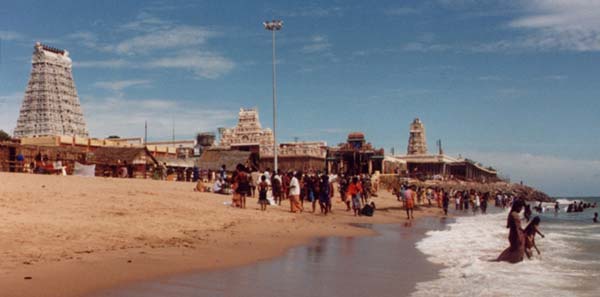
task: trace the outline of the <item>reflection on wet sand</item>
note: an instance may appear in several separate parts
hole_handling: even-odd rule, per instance
[[[342,296],[346,297],[359,296],[391,296],[395,297],[409,294],[418,281],[436,278],[439,268],[426,261],[425,257],[415,247],[415,242],[421,239],[427,230],[443,228],[443,221],[435,218],[425,218],[406,224],[363,226],[375,229],[381,236],[330,238],[318,238],[308,245],[290,249],[284,256],[268,261],[259,262],[252,265],[225,270],[174,277],[163,281],[142,283],[130,287],[104,292],[95,296],[142,297],[153,297],[178,296],[182,297],[217,296]]]

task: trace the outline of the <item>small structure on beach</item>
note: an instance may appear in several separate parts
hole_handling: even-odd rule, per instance
[[[32,59],[32,68],[29,82],[24,97],[14,134],[15,138],[49,136],[71,135],[81,137],[87,137],[88,133],[72,74],[72,63],[68,51],[51,47],[37,42],[34,47]]]
[[[198,161],[198,166],[203,170],[219,171],[224,164],[226,167],[226,171],[230,172],[235,171],[237,165],[241,164],[249,168],[258,168],[258,164],[254,163],[251,157],[251,152],[217,148],[212,148],[204,151]]]
[[[119,166],[123,166],[127,165],[130,177],[139,178],[144,178],[148,177],[148,173],[159,165],[157,160],[152,155],[145,147],[100,147],[90,154],[88,162],[96,165],[96,176],[115,176]]]
[[[376,171],[383,172],[384,149],[375,149],[370,143],[366,142],[363,132],[353,132],[348,135],[347,142],[341,144],[336,147],[330,147],[327,152],[326,167],[329,173],[341,174],[341,173],[354,175],[367,173],[371,174]]]

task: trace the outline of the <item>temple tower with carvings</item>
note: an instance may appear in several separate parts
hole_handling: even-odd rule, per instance
[[[427,155],[427,146],[426,141],[425,128],[423,124],[418,117],[410,124],[410,132],[408,146],[407,151],[407,155]]]
[[[88,137],[88,133],[72,75],[72,62],[67,51],[47,46],[37,42],[34,47],[32,59],[32,69],[29,81],[25,93],[16,127],[13,135],[18,138],[48,136],[71,136]]]

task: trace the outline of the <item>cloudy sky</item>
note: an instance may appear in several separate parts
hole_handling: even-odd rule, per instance
[[[263,125],[271,127],[271,36],[260,24],[266,19],[283,18],[285,27],[277,36],[280,140],[324,140],[333,145],[343,141],[349,131],[362,130],[373,145],[405,153],[410,121],[417,116],[425,122],[431,152],[437,139],[442,139],[446,153],[456,156],[460,154],[497,168],[514,181],[522,180],[554,195],[600,195],[600,53],[600,0],[477,1],[473,0],[358,1],[55,1],[9,1],[0,6],[0,128],[12,133],[31,67],[30,60],[35,40],[68,50],[74,62],[73,72],[91,136],[143,136],[144,121],[148,120],[151,139],[169,139],[173,122],[177,138],[189,138],[199,131],[216,131],[217,127],[234,125],[239,107],[259,107]]]

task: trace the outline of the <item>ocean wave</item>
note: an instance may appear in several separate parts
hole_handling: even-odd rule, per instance
[[[558,232],[549,233],[544,239],[539,238],[535,241],[543,254],[517,264],[512,264],[492,261],[508,246],[508,229],[505,228],[507,212],[482,216],[460,217],[445,230],[428,232],[426,237],[415,246],[426,255],[428,260],[434,263],[442,264],[446,267],[441,270],[439,279],[417,284],[417,289],[411,296],[513,296],[517,295],[542,296],[594,296],[600,286],[595,282],[599,275],[600,262],[598,258],[587,261],[571,259],[573,255],[581,254],[581,246],[573,243],[577,239],[577,235]],[[541,224],[542,232],[545,225]]]

